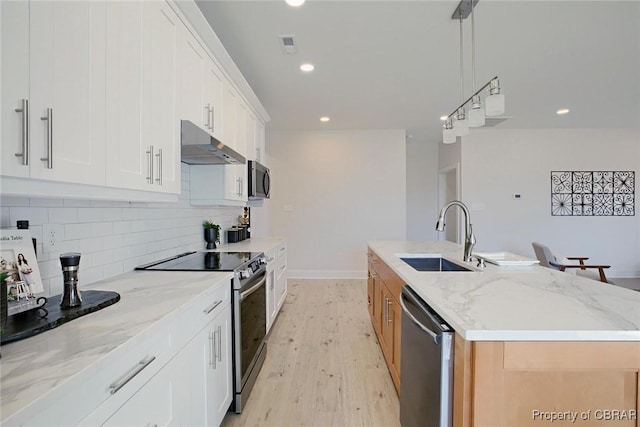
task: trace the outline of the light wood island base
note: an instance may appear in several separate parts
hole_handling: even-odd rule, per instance
[[[615,427],[640,426],[639,416],[640,402],[640,342],[510,342],[466,341],[456,333],[455,344],[454,394],[454,427],[505,427],[584,426]]]

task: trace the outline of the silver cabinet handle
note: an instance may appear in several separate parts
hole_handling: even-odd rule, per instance
[[[21,99],[21,108],[14,109],[16,113],[22,113],[22,121],[21,125],[22,133],[22,153],[15,153],[15,157],[22,157],[22,165],[29,165],[29,99]]]
[[[218,337],[217,350],[218,351],[217,355],[218,361],[222,362],[222,350],[221,352],[222,346],[222,334],[221,325],[218,325],[217,330]]]
[[[162,186],[162,154],[163,150],[160,148],[155,156],[156,156],[158,161],[157,174],[157,178],[154,180],[156,181],[158,185]]]
[[[148,160],[147,164],[148,172],[147,180],[149,184],[153,184],[153,153],[154,149],[152,145],[151,145],[146,153],[148,156]]]
[[[215,108],[212,104],[209,113],[211,117],[211,119],[210,124],[211,122],[210,128],[212,132],[215,132],[215,121],[214,108]]]
[[[210,130],[212,130],[211,121],[211,115],[210,108],[210,104],[208,104],[203,108],[205,108],[207,116],[206,128]]]
[[[157,358],[154,356],[148,356],[141,360],[128,372],[118,380],[113,383],[109,386],[111,394],[114,394],[154,361]]]
[[[205,314],[209,314],[210,313],[222,303],[222,300],[221,300],[214,302],[212,305],[203,310],[203,311]]]
[[[384,316],[384,320],[386,324],[388,321],[388,305],[387,303],[388,299],[386,295],[384,298],[384,312],[383,310]]]
[[[216,346],[215,331],[211,332],[210,330],[209,333],[210,358],[209,365],[214,369],[216,369]]]
[[[393,303],[388,297],[387,300],[387,325],[389,325],[393,322],[392,321],[390,310],[390,307]]]
[[[39,160],[47,162],[47,169],[53,169],[53,108],[47,108],[47,114],[45,117],[41,117],[41,121],[42,120],[47,122],[47,157],[42,158]]]

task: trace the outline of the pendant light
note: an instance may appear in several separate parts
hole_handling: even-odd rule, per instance
[[[472,100],[471,109],[469,113],[469,127],[481,127],[485,125],[485,115],[483,106],[480,98],[478,95],[473,95]],[[474,0],[471,0],[471,22],[472,44],[472,89],[475,94],[476,92],[475,51],[475,34],[474,11]]]
[[[464,97],[463,61],[462,42],[462,20],[471,15],[472,49],[472,78],[473,92],[471,96],[465,100],[449,115],[442,118],[445,122],[443,133],[443,143],[453,143],[456,139],[451,135],[460,136],[468,135],[470,127],[480,127],[485,125],[485,116],[495,116],[503,114],[505,110],[505,98],[501,91],[498,75],[494,77],[480,88],[476,90],[475,66],[476,62],[475,51],[475,31],[474,8],[479,0],[461,0],[451,18],[460,20],[460,64],[461,98]],[[484,106],[480,94],[489,87],[489,95],[486,99]]]
[[[485,112],[487,116],[497,116],[505,112],[505,97],[501,92],[499,84],[499,80],[497,79],[492,80],[490,86],[490,96],[486,100],[486,110]]]
[[[446,144],[450,144],[455,143],[457,139],[456,136],[453,126],[452,120],[451,118],[447,118],[443,127],[444,127],[443,134],[443,143]]]

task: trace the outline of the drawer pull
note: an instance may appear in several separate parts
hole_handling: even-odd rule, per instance
[[[208,314],[210,313],[222,303],[222,300],[221,300],[213,303],[212,305],[202,311],[206,314]]]
[[[111,394],[115,394],[118,391],[138,374],[153,362],[157,358],[154,356],[148,356],[138,362],[131,370],[120,379],[113,383],[109,386]]]

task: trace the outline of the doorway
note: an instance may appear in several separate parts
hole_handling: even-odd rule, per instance
[[[439,196],[438,198],[440,207],[453,200],[459,200],[460,193],[459,176],[460,167],[458,162],[455,165],[439,170]],[[462,235],[458,209],[449,209],[445,217],[445,224],[449,224],[445,228],[444,233],[440,233],[439,239],[461,244],[460,236]]]

